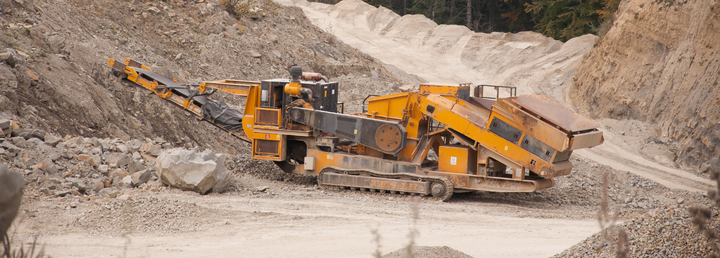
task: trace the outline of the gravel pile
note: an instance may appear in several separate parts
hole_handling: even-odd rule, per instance
[[[472,256],[466,254],[452,248],[445,246],[440,247],[438,246],[416,246],[411,249],[411,257],[436,258],[472,258]],[[408,257],[407,249],[403,248],[384,255],[383,254],[382,258],[401,258]]]
[[[629,241],[629,252],[627,257],[704,257],[711,253],[707,238],[691,222],[691,217],[686,207],[679,208],[659,208],[648,211],[647,215],[626,222],[619,226],[627,233]],[[598,233],[553,257],[615,257],[615,248],[610,246],[607,242],[602,240],[602,234]],[[715,230],[720,229],[720,223],[717,219],[710,219],[709,227]],[[717,208],[711,209],[713,218],[718,218]]]
[[[287,182],[293,182],[298,184],[311,186],[317,184],[316,177],[311,175],[303,175],[291,173],[285,173],[272,161],[252,159],[251,155],[247,154],[241,154],[233,156],[227,156],[225,165],[227,169],[237,176],[249,175],[258,178],[280,181]]]

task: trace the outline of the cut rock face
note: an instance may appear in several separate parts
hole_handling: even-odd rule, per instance
[[[164,151],[160,154],[157,160],[156,165],[157,172],[159,177],[164,184],[185,190],[194,191],[203,194],[207,193],[212,190],[217,192],[227,185],[229,173],[224,166],[225,156],[221,154],[216,154],[209,150],[199,153],[192,150],[187,150],[180,148],[176,148],[170,150]]]

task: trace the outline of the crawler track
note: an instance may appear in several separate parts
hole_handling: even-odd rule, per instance
[[[453,193],[453,183],[448,179],[443,177],[427,176],[405,173],[384,173],[375,171],[360,169],[346,169],[334,167],[326,167],[319,172],[318,177],[318,184],[322,186],[333,186],[348,187],[355,190],[372,191],[387,192],[399,194],[411,194],[430,195],[443,201],[449,200]]]

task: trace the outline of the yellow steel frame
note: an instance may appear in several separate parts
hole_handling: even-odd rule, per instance
[[[567,174],[572,167],[564,164],[556,171],[553,165],[532,154],[518,145],[514,144],[487,130],[489,121],[496,117],[518,128],[525,128],[513,120],[512,114],[507,111],[494,108],[492,113],[477,107],[463,100],[458,98],[458,87],[437,85],[421,85],[421,90],[416,93],[402,93],[370,98],[367,111],[364,115],[372,118],[399,121],[404,124],[408,132],[408,145],[398,155],[398,160],[419,162],[413,159],[416,154],[426,152],[431,147],[426,145],[424,150],[418,150],[419,137],[427,133],[427,116],[472,139],[475,143],[458,138],[462,143],[476,150],[481,145],[493,154],[485,155],[500,160],[512,170],[514,179],[520,180],[524,179],[524,169],[527,168],[546,178]],[[429,105],[434,107],[433,113],[426,110]],[[486,164],[487,160],[477,160],[478,164]],[[524,132],[520,139],[526,134]],[[439,140],[434,138],[433,142]]]

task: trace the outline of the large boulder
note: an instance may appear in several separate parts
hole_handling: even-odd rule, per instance
[[[207,149],[200,153],[193,150],[187,150],[179,148],[163,151],[159,156],[156,163],[157,172],[159,177],[164,184],[185,190],[189,190],[204,194],[212,190],[218,192],[227,185],[229,174],[224,165],[225,157],[223,154],[216,154]]]
[[[9,228],[17,214],[21,201],[23,193],[24,180],[20,174],[14,173],[10,173],[6,165],[0,163],[0,235],[3,235]]]

